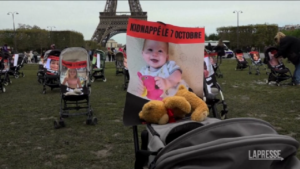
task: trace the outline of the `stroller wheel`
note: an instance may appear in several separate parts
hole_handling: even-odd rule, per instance
[[[88,125],[91,125],[92,123],[92,119],[90,118],[89,117],[86,121],[87,126]]]
[[[59,123],[56,119],[53,123],[54,125],[54,129],[59,129],[60,127]]]
[[[107,81],[105,77],[103,80],[103,82],[106,82]]]
[[[96,125],[98,121],[96,117],[93,117],[92,120],[92,124],[95,125]]]
[[[6,90],[4,86],[2,87],[2,91],[4,94]]]
[[[59,124],[61,127],[65,127],[65,123],[63,119],[60,119],[59,122]]]
[[[7,86],[8,84],[8,82],[4,82],[3,85]]]
[[[16,75],[14,76],[16,80],[17,79],[19,78],[19,75]]]
[[[94,82],[95,80],[95,78],[93,76],[91,79],[91,82]]]

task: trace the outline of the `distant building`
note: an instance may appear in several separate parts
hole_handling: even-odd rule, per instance
[[[113,39],[109,39],[106,44],[106,48],[117,48],[118,47],[118,43]]]
[[[298,25],[286,25],[282,27],[279,27],[279,31],[284,30],[291,30],[300,29],[300,24],[296,24]]]

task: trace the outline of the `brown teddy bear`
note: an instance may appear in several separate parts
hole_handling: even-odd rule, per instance
[[[194,121],[198,121],[198,122],[202,121],[208,116],[209,112],[209,110],[206,103],[194,93],[190,92],[184,85],[180,85],[176,94],[174,95],[177,96],[181,96],[183,97],[190,103],[192,111],[191,119]]]
[[[177,93],[173,96],[164,98],[162,101],[152,100],[147,103],[143,106],[142,110],[139,114],[139,117],[149,123],[164,124],[174,122],[178,119],[182,119],[192,112],[191,118],[193,121],[197,121],[199,122],[204,120],[208,115],[209,110],[205,102],[201,99],[195,94],[191,92],[189,92],[185,86],[181,85],[178,89]]]
[[[183,118],[188,114],[190,114],[191,110],[191,106],[189,102],[183,97],[179,96],[173,96],[171,97],[167,97],[162,100],[163,101],[156,100],[152,100],[147,103],[143,106],[142,110],[139,114],[139,117],[149,123],[162,124],[164,124],[174,122],[178,119],[182,119]]]

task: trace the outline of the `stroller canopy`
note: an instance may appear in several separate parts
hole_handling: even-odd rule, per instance
[[[62,70],[62,66],[64,66],[68,68],[85,68],[86,66],[87,71],[90,71],[90,67],[89,66],[90,62],[90,58],[88,53],[84,48],[78,47],[71,47],[63,50],[60,55],[60,70]]]

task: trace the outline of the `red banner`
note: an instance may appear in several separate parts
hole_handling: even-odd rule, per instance
[[[59,58],[58,56],[50,55],[48,58],[52,60],[57,60],[58,62]]]
[[[260,54],[256,51],[251,51],[250,54]]]
[[[203,28],[190,28],[174,26],[169,24],[164,24],[156,22],[152,22],[141,20],[130,18],[129,18],[128,22],[127,31],[127,35],[138,38],[149,39],[159,41],[175,43],[181,44],[202,43],[206,42],[205,41],[205,29]]]
[[[87,67],[87,62],[85,61],[71,62],[62,60],[62,63],[65,67],[70,68],[80,68]]]
[[[271,54],[276,54],[277,52],[277,50],[273,50],[272,49]]]

